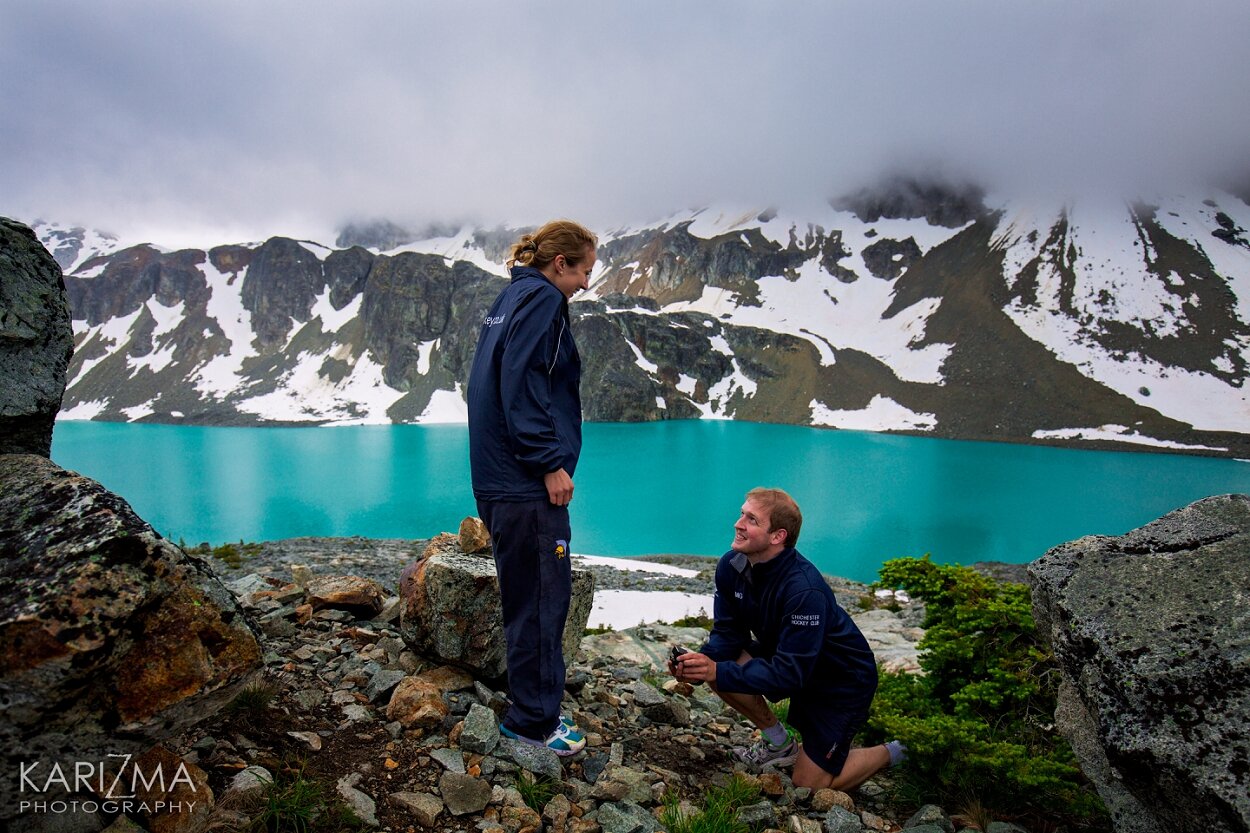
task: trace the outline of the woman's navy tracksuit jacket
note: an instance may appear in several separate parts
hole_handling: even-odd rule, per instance
[[[511,730],[528,738],[543,739],[558,727],[565,679],[562,637],[571,597],[570,532],[568,508],[553,506],[548,498],[543,476],[562,468],[573,477],[581,448],[580,358],[570,329],[567,298],[536,269],[521,266],[511,269],[511,283],[497,298],[482,323],[468,387],[471,475],[478,511],[490,531],[500,588],[507,648],[508,683],[512,702],[502,721]]]

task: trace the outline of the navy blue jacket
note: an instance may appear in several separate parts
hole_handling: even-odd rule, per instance
[[[868,705],[877,687],[877,665],[870,646],[849,615],[838,605],[833,593],[817,569],[794,548],[788,548],[767,562],[751,566],[746,556],[732,550],[719,559],[715,576],[714,627],[701,652],[716,661],[716,686],[723,691],[763,695],[773,701],[803,693],[807,701],[824,696],[843,706]],[[754,658],[742,666],[735,662],[745,648]]]
[[[536,269],[522,266],[511,269],[512,280],[484,316],[468,385],[468,408],[471,474],[475,499],[494,501],[523,501],[548,497],[543,477],[561,468],[573,476],[581,449],[580,359],[569,324],[568,303],[563,294]]]

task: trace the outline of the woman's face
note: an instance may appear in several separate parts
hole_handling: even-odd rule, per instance
[[[556,259],[549,265],[550,272],[544,271],[553,284],[564,294],[566,298],[571,298],[576,292],[587,289],[589,284],[589,277],[596,263],[596,253],[594,249],[588,248],[584,257],[575,265],[569,263],[563,255],[557,255]]]

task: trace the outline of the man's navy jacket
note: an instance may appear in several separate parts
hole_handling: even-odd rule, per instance
[[[573,476],[581,449],[580,359],[569,325],[568,303],[563,294],[536,269],[522,266],[511,269],[512,282],[498,297],[483,320],[469,381],[468,406],[471,473],[475,499],[493,501],[521,501],[547,498],[544,476],[561,468]]]
[[[769,561],[751,567],[745,555],[732,550],[719,559],[715,576],[714,627],[701,652],[716,661],[716,686],[723,691],[762,695],[774,701],[801,694],[811,703],[813,695],[826,695],[832,704],[848,706],[868,705],[877,687],[877,666],[871,648],[849,615],[842,609],[819,571],[794,548],[787,548]],[[742,666],[735,662],[744,649],[754,658]]]

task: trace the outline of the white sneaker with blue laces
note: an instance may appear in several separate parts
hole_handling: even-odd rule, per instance
[[[499,728],[502,736],[533,746],[549,748],[559,756],[568,756],[573,755],[582,750],[586,744],[585,736],[575,725],[571,719],[562,716],[561,721],[556,730],[549,735],[544,741],[519,735],[500,723]]]

